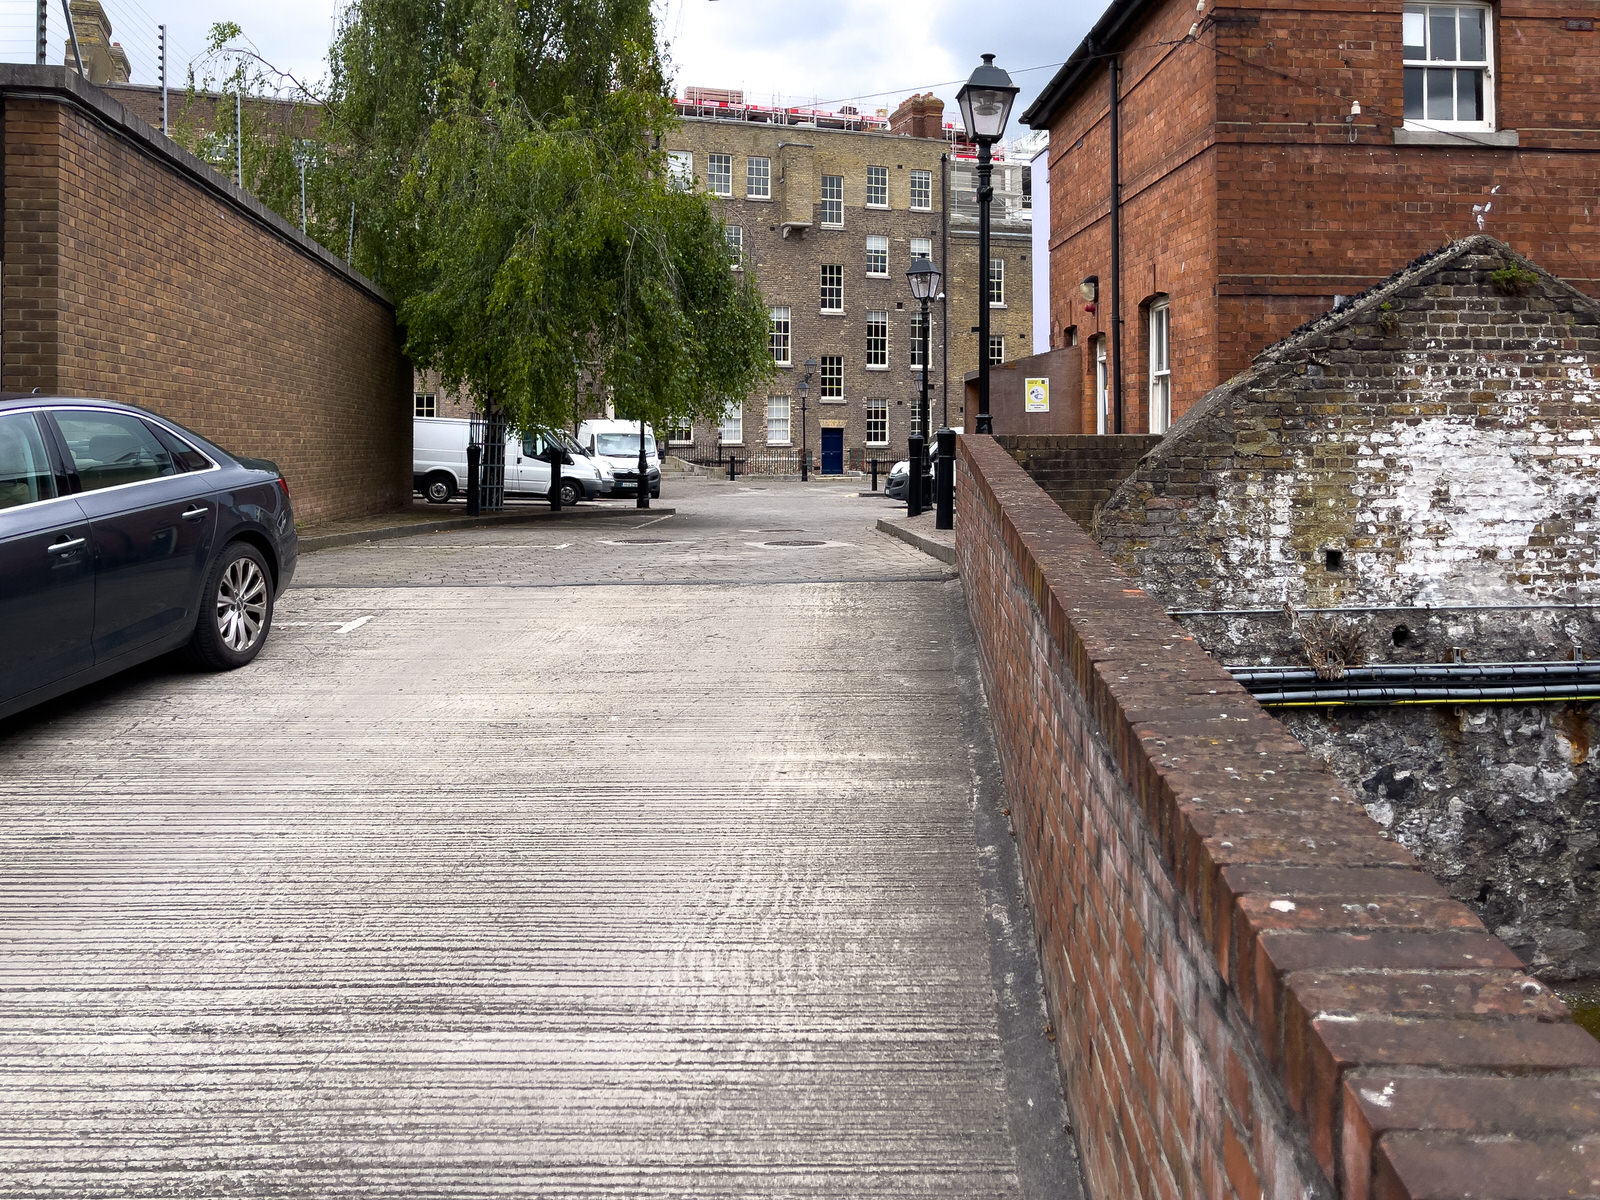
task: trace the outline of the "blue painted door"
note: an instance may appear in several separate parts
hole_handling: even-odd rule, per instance
[[[843,447],[844,433],[843,429],[821,429],[821,473],[827,475],[838,475],[843,473],[844,452]]]

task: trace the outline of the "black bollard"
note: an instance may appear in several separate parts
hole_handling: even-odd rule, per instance
[[[913,433],[909,438],[907,494],[908,517],[916,517],[921,515],[923,495],[922,470],[924,459],[924,440],[922,435]]]
[[[871,491],[876,492],[878,489],[878,471],[880,460],[874,458],[869,460],[871,475]]]
[[[729,454],[727,464],[728,480],[733,482],[736,478],[737,460],[735,455]]]
[[[549,501],[551,512],[560,512],[562,508],[561,493],[561,470],[563,455],[561,448],[553,441],[547,443],[547,455],[550,466],[550,480]]]
[[[474,443],[469,443],[467,450],[467,515],[476,517],[481,514],[481,486],[480,469],[481,447]]]
[[[956,435],[954,429],[944,428],[936,433],[937,448],[935,469],[936,530],[953,530],[953,495],[955,443]]]
[[[646,509],[650,508],[647,472],[647,460],[645,436],[645,424],[641,419],[640,424],[638,458],[637,465],[638,471],[636,509]]]

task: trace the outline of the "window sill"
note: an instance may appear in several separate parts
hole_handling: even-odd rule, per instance
[[[767,442],[766,445],[769,448],[791,448],[794,444],[789,441],[783,441],[781,442]]]
[[[834,230],[843,230],[845,227],[843,223],[837,223],[821,222],[819,226],[823,229]]]
[[[1512,129],[1493,130],[1479,129],[1462,129],[1456,130],[1415,127],[1398,127],[1393,130],[1393,141],[1395,145],[1463,147],[1480,146],[1495,148],[1515,148],[1519,146],[1519,131]]]
[[[873,272],[869,271],[865,273],[865,277],[871,279],[887,279],[891,276],[886,272]]]
[[[869,364],[864,365],[864,370],[877,372],[888,371],[890,368],[888,363],[879,365]]]
[[[927,207],[920,207],[912,205],[908,211],[917,212],[933,212],[931,206]]]
[[[1004,310],[1009,307],[1003,302],[990,302],[988,306],[991,310]]]
[[[712,191],[707,193],[720,199],[733,199],[732,191],[726,192]]]
[[[863,206],[865,209],[877,211],[887,211],[891,207],[887,203],[881,204],[868,203]]]
[[[771,202],[772,198],[770,195],[762,196],[756,196],[746,195],[745,200],[749,202],[764,203]]]
[[[819,315],[832,316],[845,316],[845,309],[819,309]]]
[[[817,403],[820,405],[830,405],[834,406],[847,404],[845,397],[835,397],[823,398],[819,397]]]

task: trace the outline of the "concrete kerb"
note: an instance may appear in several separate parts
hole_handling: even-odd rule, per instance
[[[431,521],[415,521],[364,529],[302,535],[299,539],[299,551],[305,553],[357,544],[446,531],[575,519],[619,518],[648,513],[653,516],[676,515],[676,508],[653,505],[648,509],[606,507],[602,508],[565,508],[559,513],[543,510],[489,514],[473,518],[448,518]]]
[[[946,564],[956,565],[957,558],[953,535],[950,531],[924,531],[913,526],[908,518],[880,518],[876,526],[878,530],[899,539]]]

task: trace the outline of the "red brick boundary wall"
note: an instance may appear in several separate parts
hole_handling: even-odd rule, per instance
[[[197,430],[232,451],[278,461],[290,483],[299,520],[313,522],[394,508],[411,496],[410,369],[390,301],[372,284],[108,97],[64,68],[0,65],[0,103],[3,107],[4,240],[0,284],[0,385],[9,390],[102,397],[145,405]]]
[[[961,438],[956,544],[1003,764],[1089,1193],[1098,1199],[1145,1198],[1537,1198],[1600,1195],[1600,1045],[1476,918],[1381,832],[1335,779],[1115,566],[991,437]]]

